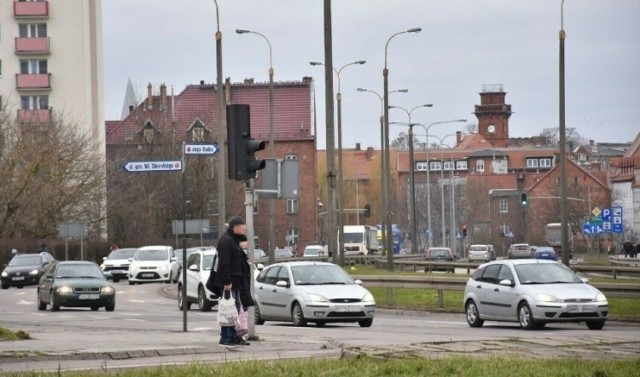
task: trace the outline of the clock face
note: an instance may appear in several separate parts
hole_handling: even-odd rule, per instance
[[[489,126],[488,124],[487,131],[490,133],[494,133],[496,129],[494,125],[492,124],[490,124]]]

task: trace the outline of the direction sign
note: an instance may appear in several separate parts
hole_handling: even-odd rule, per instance
[[[182,160],[176,160],[174,161],[135,161],[125,162],[122,166],[123,169],[128,172],[146,172],[169,171],[178,171],[182,170]]]
[[[184,144],[184,155],[213,155],[218,151],[218,147],[214,144]]]

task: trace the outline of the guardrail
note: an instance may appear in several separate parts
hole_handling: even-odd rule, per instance
[[[360,279],[365,287],[378,287],[387,288],[387,302],[389,306],[393,306],[393,288],[430,289],[436,289],[438,298],[438,308],[444,308],[444,291],[464,291],[468,278],[453,278],[429,276],[404,276],[382,275],[353,275],[353,279]],[[593,283],[592,285],[602,291],[607,297],[614,298],[629,298],[640,299],[640,284],[602,283]]]

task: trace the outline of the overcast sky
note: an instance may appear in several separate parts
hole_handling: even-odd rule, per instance
[[[357,144],[380,148],[379,123],[381,102],[374,94],[355,91],[358,86],[383,93],[384,44],[393,33],[420,26],[422,33],[399,35],[390,42],[388,50],[389,90],[409,88],[409,93],[391,94],[389,104],[409,108],[432,102],[434,107],[414,110],[411,121],[423,124],[461,118],[478,123],[473,113],[483,84],[502,84],[514,113],[510,119],[510,137],[536,136],[545,128],[558,127],[560,0],[333,0],[333,64],[336,69],[355,60],[367,60],[366,64],[346,67],[341,74],[343,146],[351,149]],[[630,142],[640,130],[640,0],[566,0],[564,6],[566,97],[566,127],[575,127],[583,137],[601,142]],[[215,47],[216,14],[214,0],[103,0],[104,53],[106,117],[111,120],[120,118],[127,81],[130,77],[140,98],[146,94],[146,84],[173,86],[176,95],[189,84],[216,82]],[[324,61],[323,0],[218,0],[223,54],[223,76],[237,83],[249,77],[268,82],[269,52],[267,43],[258,35],[234,33],[237,27],[263,33],[271,42],[275,81],[301,80],[305,75],[314,77],[318,116],[318,148],[325,149],[324,68],[309,65],[309,61]],[[433,126],[431,132],[441,137],[462,128],[458,124]],[[406,112],[390,109],[390,121],[407,122]],[[406,129],[399,126],[391,126],[391,140]]]

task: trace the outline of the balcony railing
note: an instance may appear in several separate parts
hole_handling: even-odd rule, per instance
[[[28,38],[16,37],[15,42],[16,54],[50,54],[50,42],[49,37],[39,38]]]
[[[51,122],[51,109],[20,109],[18,111],[17,118],[18,122],[22,123],[33,124],[38,124],[47,123]]]
[[[14,1],[14,17],[19,18],[49,18],[49,1]]]
[[[51,79],[51,73],[46,73],[44,74],[16,74],[16,88],[19,90],[41,90],[45,89],[47,90],[51,89],[50,83]]]

